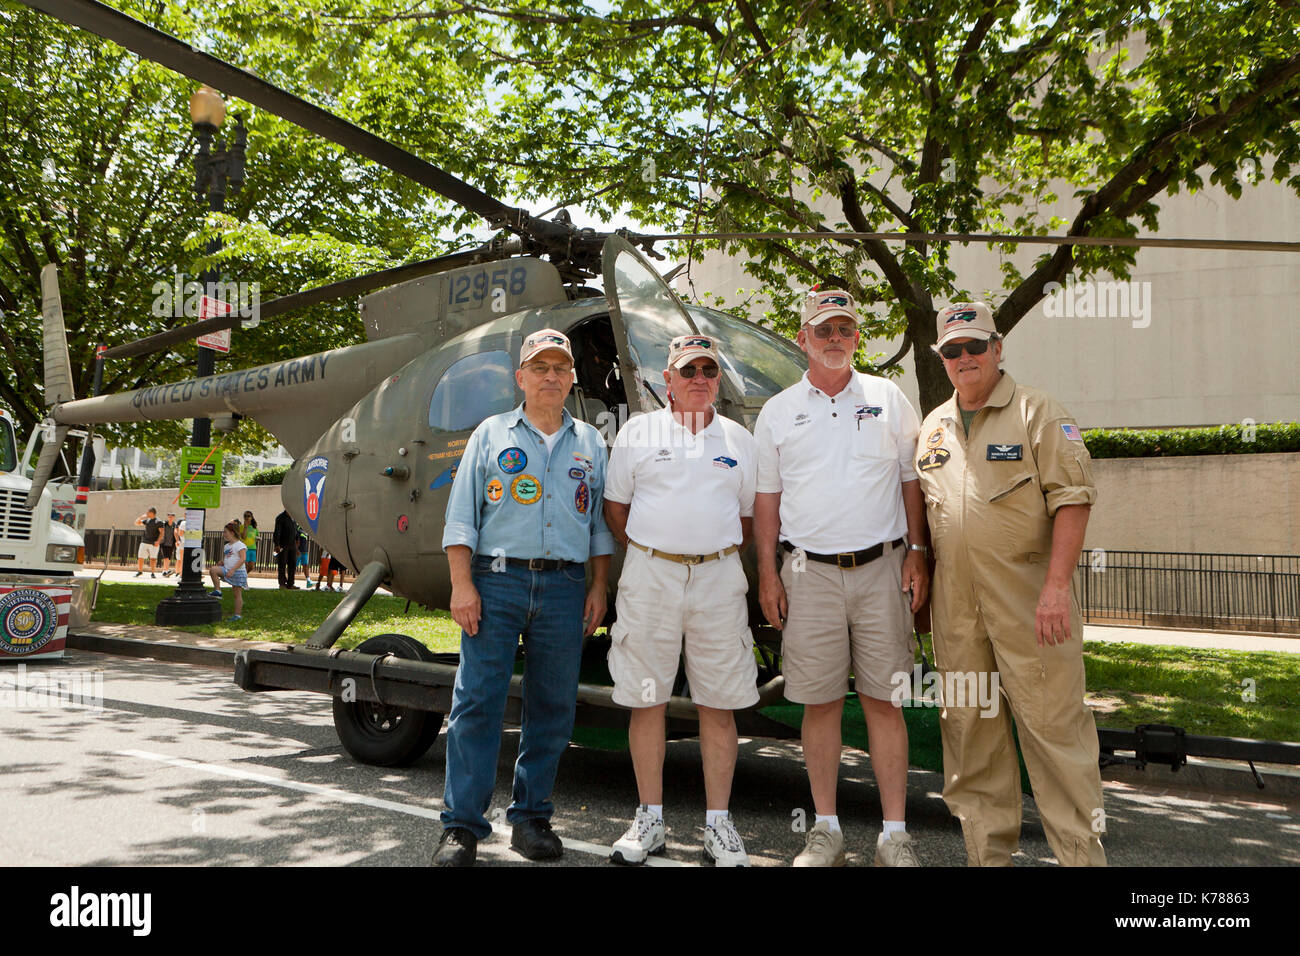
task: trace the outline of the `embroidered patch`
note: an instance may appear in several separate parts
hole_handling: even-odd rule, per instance
[[[526,453],[520,447],[511,447],[504,450],[498,455],[497,462],[502,471],[507,474],[516,474],[523,470],[527,463]]]
[[[736,459],[725,456],[719,456],[713,459],[714,466],[720,468],[728,470],[737,466],[738,462]]]
[[[489,501],[494,503],[500,501],[504,494],[504,488],[503,484],[499,479],[493,478],[486,483],[485,488],[485,496]]]
[[[965,310],[956,312],[949,316],[945,323],[945,328],[959,322],[964,322],[968,323],[974,321],[977,317],[977,312],[973,310]]]
[[[926,447],[933,448],[940,446],[945,436],[945,432],[943,428],[937,428],[926,437]]]
[[[568,475],[571,479],[580,480],[586,476],[586,473],[583,469],[574,467],[568,470]]]
[[[1063,423],[1061,427],[1067,439],[1081,442],[1084,440],[1077,425],[1072,423]]]
[[[811,420],[809,413],[798,413],[794,419],[794,425],[797,426],[808,424]]]
[[[990,444],[987,446],[986,461],[1018,461],[1023,459],[1022,444]]]
[[[575,509],[581,514],[586,514],[589,508],[590,502],[590,496],[589,487],[585,481],[580,481],[575,489],[574,498]]]
[[[663,448],[658,451],[653,460],[656,462],[665,462],[673,460],[673,455],[671,450],[667,448]]]
[[[404,514],[398,517],[396,525],[398,533],[405,533],[409,527],[409,517]]]
[[[859,419],[870,418],[879,418],[883,411],[883,407],[866,404],[857,406],[855,410],[855,418]]]
[[[941,447],[933,448],[921,457],[917,462],[918,468],[922,471],[932,470],[944,466],[951,456],[950,452],[946,449]]]
[[[534,503],[540,499],[542,492],[542,486],[539,480],[533,476],[526,474],[521,474],[513,480],[510,490],[513,498],[518,503],[527,505]]]
[[[583,467],[588,474],[593,470],[592,460],[588,457],[574,453],[572,457],[579,465]]]

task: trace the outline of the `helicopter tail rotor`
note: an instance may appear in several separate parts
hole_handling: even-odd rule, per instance
[[[43,314],[44,377],[46,405],[51,406],[76,399],[58,282],[57,267],[51,263],[43,268],[41,275]],[[56,464],[70,429],[68,425],[56,425],[51,419],[45,423],[45,437],[25,505],[29,510],[36,507]]]

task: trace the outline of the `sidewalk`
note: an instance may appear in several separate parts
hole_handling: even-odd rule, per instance
[[[1224,631],[1214,632],[1084,624],[1084,641],[1119,642],[1247,651],[1270,651],[1300,654],[1300,637],[1264,635]]]

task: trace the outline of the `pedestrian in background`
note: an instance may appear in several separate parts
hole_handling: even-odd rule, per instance
[[[298,556],[299,529],[291,515],[285,510],[278,515],[275,522],[273,534],[273,544],[277,561],[278,581],[280,589],[292,589],[296,587],[295,579]]]
[[[167,518],[162,530],[162,536],[159,547],[159,557],[163,563],[163,577],[172,576],[175,572],[172,568],[172,562],[177,553],[177,546],[175,513],[168,513]]]
[[[309,559],[310,545],[306,534],[299,529],[298,546],[297,565],[301,568],[306,588],[310,588],[313,584],[309,576]]]
[[[144,513],[140,515],[134,520],[134,524],[143,528],[143,536],[137,552],[138,567],[135,577],[143,576],[145,559],[150,561],[150,577],[156,577],[156,571],[159,548],[163,535],[162,529],[163,523],[157,519],[156,509],[151,507]]]
[[[259,533],[256,519],[251,511],[245,511],[243,519],[242,539],[247,548],[246,567],[251,572],[255,567],[257,552],[258,537]]]

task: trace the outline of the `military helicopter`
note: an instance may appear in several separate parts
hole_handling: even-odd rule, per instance
[[[261,306],[263,320],[318,303],[359,295],[367,342],[293,359],[114,395],[76,399],[54,267],[42,271],[46,397],[52,434],[42,448],[31,493],[38,498],[73,426],[210,416],[219,430],[251,417],[273,434],[296,459],[282,485],[283,506],[323,547],[359,571],[352,588],[304,644],[273,651],[243,651],[237,657],[234,680],[245,690],[305,689],[331,694],[339,739],[357,760],[384,765],[410,764],[430,747],[450,706],[456,655],[436,655],[408,636],[373,636],[351,652],[333,645],[379,586],[421,605],[446,609],[450,595],[449,571],[441,543],[445,506],[467,437],[482,420],[519,403],[513,376],[523,338],[546,326],[568,334],[574,349],[576,380],[567,404],[571,414],[600,428],[610,442],[627,416],[665,405],[661,373],[671,338],[698,331],[718,338],[724,362],[717,411],[751,428],[764,401],[800,378],[805,358],[788,340],[724,313],[683,304],[638,248],[653,255],[652,237],[575,228],[565,211],[548,221],[504,204],[435,166],[269,83],[93,0],[21,0],[28,5],[114,42],[148,59],[273,113],[414,180],[479,214],[503,235],[476,248],[282,297]],[[744,735],[791,739],[798,730],[759,712],[782,699],[778,635],[761,622],[752,553],[746,559],[761,687],[758,705],[736,715]],[[1299,244],[1256,241],[853,232],[840,237],[940,241],[1004,241],[1297,251]],[[238,316],[209,319],[105,350],[108,359],[153,351],[239,324]],[[578,691],[578,725],[624,728],[627,716],[610,700],[610,688],[585,678]],[[696,709],[679,684],[668,707],[669,736],[694,736]],[[1103,750],[1134,749],[1124,731],[1104,731]],[[521,688],[516,676],[506,719],[519,720]],[[1253,759],[1294,761],[1269,749]],[[602,278],[603,294],[584,282]]]
[[[348,595],[292,656],[300,663],[329,649],[379,586],[428,608],[447,608],[451,580],[441,543],[447,497],[467,438],[483,418],[515,407],[521,399],[513,378],[523,338],[540,328],[554,328],[570,336],[575,358],[575,381],[567,406],[573,416],[599,427],[609,443],[628,416],[665,405],[662,371],[672,337],[700,331],[718,338],[725,365],[717,410],[751,428],[763,401],[801,377],[804,357],[790,342],[758,326],[712,310],[684,305],[634,243],[638,236],[577,230],[564,212],[549,222],[505,206],[443,171],[253,76],[103,5],[84,0],[56,3],[31,0],[30,5],[103,36],[163,64],[283,116],[422,182],[516,235],[475,250],[414,264],[264,303],[262,319],[297,307],[358,294],[367,342],[270,364],[112,395],[76,399],[54,265],[42,271],[46,391],[54,437],[42,450],[32,493],[38,496],[69,427],[115,422],[210,417],[221,431],[248,417],[265,427],[296,458],[282,485],[282,504],[311,537],[359,572]],[[394,634],[326,659],[336,673],[346,657],[360,660],[372,681],[356,703],[336,703],[336,722],[348,749],[361,759],[383,763],[408,762],[429,745],[441,722],[413,709],[395,708],[376,680],[380,653],[437,664],[416,641]],[[106,358],[155,350],[238,322],[218,317],[107,350]],[[774,659],[766,670],[769,699],[780,694]],[[250,676],[260,660],[245,661],[248,688],[272,686]],[[581,283],[603,277],[604,294]],[[694,713],[688,699],[674,710]]]

